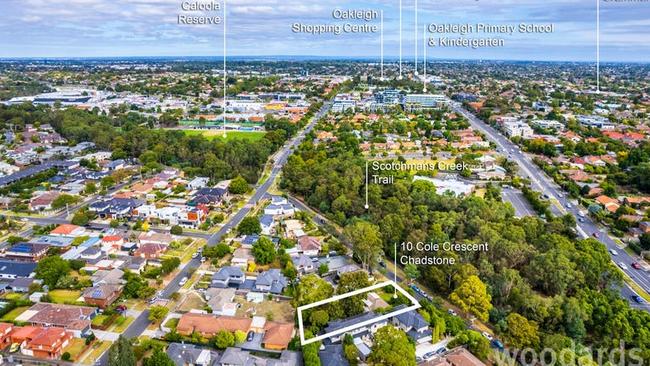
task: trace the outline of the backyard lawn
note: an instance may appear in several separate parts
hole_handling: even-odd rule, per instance
[[[18,307],[12,310],[3,316],[0,320],[5,321],[12,321],[22,313],[30,307],[25,306],[23,307]]]
[[[289,301],[270,301],[266,299],[260,304],[248,302],[243,297],[237,296],[235,297],[235,301],[243,305],[237,311],[236,316],[247,317],[253,314],[253,309],[256,316],[268,317],[267,315],[272,314],[272,320],[276,321],[293,322],[294,320],[294,310]]]
[[[77,301],[81,295],[81,291],[71,290],[53,290],[48,293],[52,301],[52,302],[60,304],[69,303],[73,303]]]

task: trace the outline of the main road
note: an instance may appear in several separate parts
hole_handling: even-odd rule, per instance
[[[283,168],[294,148],[298,146],[321,118],[326,114],[331,106],[330,102],[326,102],[320,110],[315,114],[306,127],[299,132],[295,137],[290,140],[272,157],[273,165],[269,176],[261,185],[257,186],[254,193],[244,206],[233,216],[215,233],[207,239],[207,246],[213,246],[219,243],[221,239],[239,224],[250,212],[257,202],[266,195],[269,189]],[[157,296],[163,299],[167,299],[181,288],[180,281],[185,277],[190,277],[190,270],[197,267],[201,264],[200,259],[197,257],[190,260],[166,286],[163,290],[159,291]],[[148,319],[149,311],[145,310],[137,317],[125,331],[123,335],[128,338],[139,337],[146,329],[150,323]],[[96,363],[98,365],[108,365],[108,352],[105,352]]]
[[[601,229],[589,216],[584,214],[578,206],[570,202],[566,193],[555,183],[525,154],[512,142],[493,128],[462,107],[459,103],[450,102],[453,110],[468,119],[472,127],[482,132],[511,160],[515,161],[526,178],[531,181],[533,188],[547,195],[549,199],[558,203],[558,208],[563,214],[570,213],[576,218],[576,229],[583,238],[592,237],[596,238],[606,246],[613,260],[619,268],[646,292],[650,294],[650,274],[644,271],[633,269],[632,264],[641,260],[635,258],[619,247],[609,235],[606,229]],[[629,298],[636,293],[631,288],[624,288],[620,291],[634,307],[650,310],[649,304],[641,305],[636,303]]]

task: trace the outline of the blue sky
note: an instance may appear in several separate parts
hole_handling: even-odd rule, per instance
[[[0,0],[0,57],[102,57],[125,56],[218,56],[222,54],[222,26],[190,26],[176,24],[182,0]],[[419,23],[421,28],[425,23],[555,23],[555,34],[506,36],[506,47],[476,50],[453,48],[429,50],[429,57],[437,58],[548,60],[594,61],[596,51],[596,0],[419,0]],[[289,55],[379,57],[379,34],[328,36],[315,36],[291,33],[291,23],[298,22],[313,24],[332,23],[331,13],[333,9],[368,9],[383,10],[385,15],[385,56],[399,55],[399,0],[351,1],[319,0],[228,0],[228,54],[244,56],[267,55]],[[601,6],[601,60],[606,61],[650,61],[650,2],[603,2]],[[415,41],[414,0],[403,0],[403,56],[413,59]],[[421,34],[419,30],[419,54],[422,55]]]

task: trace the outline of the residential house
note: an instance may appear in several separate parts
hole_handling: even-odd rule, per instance
[[[85,235],[85,228],[76,225],[70,224],[61,224],[49,233],[51,235],[62,236],[68,236],[77,237]]]
[[[110,270],[98,270],[91,276],[91,280],[94,286],[105,285],[121,285],[125,283],[123,279],[124,272],[120,269],[115,268]]]
[[[232,256],[231,263],[234,266],[240,267],[246,269],[249,262],[254,262],[254,257],[252,256],[251,249],[240,247],[234,251]]]
[[[29,292],[29,290],[30,286],[36,281],[32,278],[17,278],[10,282],[9,284],[9,288],[13,291],[17,293],[25,293]]]
[[[218,315],[235,316],[238,304],[234,302],[235,289],[231,288],[208,288],[205,293],[205,297],[208,305],[212,310],[212,314]]]
[[[158,244],[168,246],[174,239],[173,235],[166,233],[160,233],[152,231],[147,232],[143,232],[138,236],[138,240],[141,245],[148,244]]]
[[[276,225],[276,223],[273,216],[271,215],[266,215],[266,214],[261,216],[259,220],[263,235],[273,235],[274,233],[274,229]]]
[[[122,286],[118,285],[104,284],[100,284],[86,289],[83,293],[83,297],[85,302],[90,305],[96,306],[102,309],[104,309],[110,305],[116,300],[118,299],[122,292]]]
[[[202,188],[197,191],[187,205],[194,206],[202,205],[211,206],[215,206],[219,205],[226,199],[228,195],[228,191],[223,188]]]
[[[417,311],[413,310],[408,312],[399,314],[392,318],[392,323],[397,327],[401,329],[412,339],[418,344],[430,341],[432,340],[432,332],[429,328],[429,323]],[[405,305],[401,305],[394,308],[393,311],[397,311],[406,307]]]
[[[117,253],[121,248],[125,241],[123,237],[119,235],[105,235],[101,240],[101,246],[103,251],[109,254]]]
[[[241,268],[234,266],[226,266],[228,267],[223,267],[213,274],[211,283],[211,287],[220,288],[224,288],[229,287],[238,286],[244,283],[245,279],[245,275]]]
[[[252,318],[247,318],[227,316],[217,316],[210,314],[186,313],[181,316],[177,325],[177,332],[182,335],[190,335],[195,332],[206,338],[210,338],[214,336],[219,332],[225,330],[231,332],[242,331],[247,333],[250,329],[252,321]]]
[[[0,348],[4,348],[3,349],[11,343],[10,335],[14,328],[13,324],[5,323],[0,323]]]
[[[138,200],[130,198],[121,198],[114,197],[91,203],[88,207],[89,211],[96,213],[100,218],[118,219],[130,217],[134,209],[142,204],[142,202]]]
[[[343,352],[343,348],[341,344],[330,344],[324,346],[319,352],[319,358],[322,366],[349,366],[349,363],[345,357]]]
[[[315,272],[316,266],[313,260],[309,256],[302,254],[295,257],[292,257],[292,261],[299,275],[306,274]]]
[[[315,257],[313,256],[318,256],[322,246],[320,240],[317,238],[305,235],[298,238],[298,246],[301,252],[305,255]]]
[[[0,279],[7,279],[30,278],[34,276],[37,263],[32,262],[25,262],[9,260],[0,260]]]
[[[62,351],[69,343],[73,337],[73,333],[66,330],[60,327],[39,327],[27,326],[14,329],[10,336],[12,343],[16,343],[20,345],[22,354],[43,359],[58,359],[62,356]]]
[[[50,245],[46,244],[26,243],[17,243],[8,249],[5,253],[5,258],[13,260],[20,261],[36,262],[41,259],[46,255]]]
[[[364,303],[367,309],[371,311],[375,311],[378,309],[383,309],[388,307],[389,305],[386,301],[381,298],[377,293],[373,292],[369,292],[367,295],[366,300],[365,298]]]
[[[279,269],[273,268],[275,269],[270,269],[258,275],[255,281],[254,288],[255,291],[260,292],[276,294],[282,294],[284,288],[288,285],[288,281]]]
[[[272,350],[285,350],[293,337],[295,332],[293,323],[266,322],[264,329],[265,330],[262,342],[264,348]]]
[[[31,199],[28,207],[30,211],[48,211],[52,209],[52,203],[60,196],[60,192],[50,191],[40,193],[36,196]]]
[[[146,259],[155,259],[160,258],[161,255],[166,251],[168,247],[167,245],[157,244],[149,243],[151,244],[142,244],[139,248],[135,250],[133,254],[134,256]]]
[[[219,353],[213,350],[201,348],[193,344],[177,343],[170,343],[166,349],[166,353],[176,366],[214,366],[220,357]]]
[[[208,181],[209,183],[209,178],[207,177],[196,177],[187,183],[186,187],[191,190],[196,190],[207,187]]]
[[[422,364],[422,366],[485,366],[485,364],[465,348],[460,346],[440,356],[433,359]]]
[[[375,319],[379,316],[375,313],[371,311],[344,319],[335,320],[330,322],[325,329],[325,333],[332,333],[357,324],[363,322]],[[378,329],[388,324],[387,320],[380,320],[365,326],[355,328],[343,334],[334,335],[329,337],[331,342],[340,342],[346,333],[354,336],[370,333],[374,334]]]
[[[72,332],[75,337],[82,337],[90,332],[91,326],[91,319],[95,316],[97,312],[96,308],[83,306],[55,304],[39,302],[33,305],[27,310],[17,317],[15,321],[30,323],[31,325],[47,327],[60,327]]]

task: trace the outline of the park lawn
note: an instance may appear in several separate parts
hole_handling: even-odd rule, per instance
[[[22,306],[24,307],[18,307],[12,310],[3,316],[0,320],[5,321],[12,321],[30,307],[26,306]]]
[[[70,359],[75,362],[81,354],[86,348],[85,339],[77,338],[73,338],[70,342],[68,346],[63,350],[64,353],[67,352],[71,355]]]
[[[76,290],[53,290],[48,293],[52,301],[52,302],[60,304],[69,303],[73,303],[77,301],[81,295],[81,292]]]
[[[257,141],[263,138],[266,132],[260,131],[227,131],[225,139],[223,136],[223,130],[219,129],[210,129],[206,130],[182,130],[187,136],[201,135],[205,137],[210,140],[214,140],[218,138],[225,141],[234,140],[240,140],[247,139],[253,141]]]

